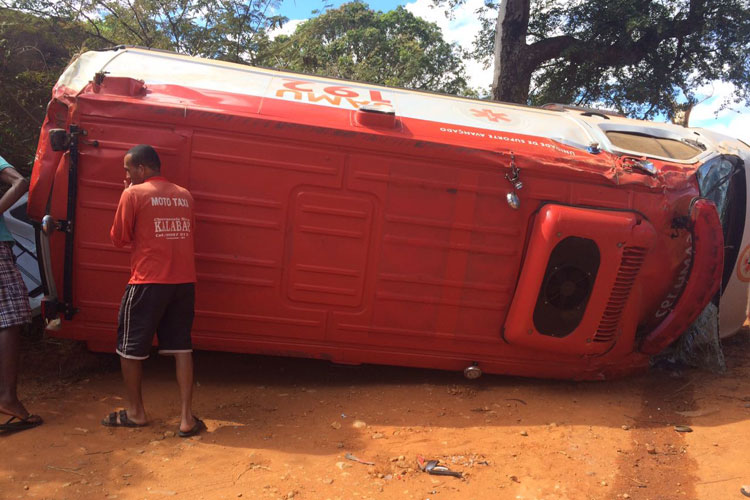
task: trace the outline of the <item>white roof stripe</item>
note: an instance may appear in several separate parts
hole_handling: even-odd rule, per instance
[[[471,133],[459,127],[484,129],[489,132],[521,134],[542,137],[583,150],[592,143],[598,143],[601,149],[616,153],[637,154],[637,152],[617,151],[603,132],[612,128],[680,139],[699,139],[708,146],[708,150],[683,163],[690,163],[711,156],[721,149],[717,141],[743,149],[742,144],[729,138],[717,139],[716,134],[696,135],[696,130],[665,123],[640,121],[614,116],[584,116],[579,109],[559,111],[421,92],[271,70],[138,48],[83,53],[69,66],[57,82],[77,93],[91,81],[96,73],[103,71],[112,76],[127,77],[143,80],[148,85],[169,84],[222,92],[346,109],[356,109],[363,104],[387,102],[393,107],[397,116],[431,121],[453,133]]]

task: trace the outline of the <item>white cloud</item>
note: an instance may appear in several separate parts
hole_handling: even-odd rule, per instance
[[[733,84],[727,82],[715,81],[700,87],[695,92],[699,99],[699,104],[695,106],[691,115],[691,121],[696,120],[696,121],[714,119],[732,113],[731,108],[718,111],[722,104],[735,93],[735,88]]]
[[[468,0],[460,7],[455,10],[453,19],[447,18],[442,8],[432,8],[432,0],[415,0],[406,4],[405,8],[414,15],[430,22],[436,23],[442,30],[444,39],[449,42],[454,42],[467,50],[471,50],[474,39],[481,27],[481,22],[475,11],[484,5],[484,0]],[[492,68],[484,69],[481,63],[471,60],[466,60],[467,77],[470,86],[483,89],[488,89],[492,81]]]
[[[736,89],[731,83],[716,81],[708,85],[698,88],[696,92],[699,96],[703,96],[704,100],[693,108],[690,118],[690,126],[710,129],[750,143],[750,107],[737,105],[731,106],[720,110],[721,106],[735,94]]]
[[[288,20],[281,28],[276,28],[268,32],[268,35],[271,40],[280,35],[289,35],[293,34],[296,29],[299,25],[308,20],[306,19]]]
[[[691,115],[690,125],[696,127],[706,128],[741,140],[750,145],[750,108],[744,108],[742,113],[736,112],[727,119],[721,120],[707,120],[699,122],[694,122]]]

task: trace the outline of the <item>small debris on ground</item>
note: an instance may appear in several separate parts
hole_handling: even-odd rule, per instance
[[[461,472],[453,471],[447,467],[439,464],[439,460],[426,460],[421,456],[417,456],[417,461],[419,469],[432,475],[451,476],[459,478],[463,478],[463,474]]]
[[[354,455],[350,453],[346,453],[345,456],[346,459],[350,460],[366,465],[376,465],[372,462],[371,462],[360,459]]]

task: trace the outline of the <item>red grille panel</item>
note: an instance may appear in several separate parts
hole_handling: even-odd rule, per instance
[[[648,249],[640,247],[625,247],[616,279],[606,307],[596,333],[593,339],[594,342],[613,342],[617,336],[617,329],[626,303],[633,285],[639,273]]]

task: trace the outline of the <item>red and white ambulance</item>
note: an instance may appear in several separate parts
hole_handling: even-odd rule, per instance
[[[539,109],[268,70],[143,49],[124,47],[79,55],[57,82],[44,124],[32,176],[28,213],[37,221],[40,259],[46,294],[43,312],[60,336],[85,340],[92,350],[114,350],[118,303],[129,275],[128,250],[117,249],[109,242],[109,230],[122,187],[122,157],[131,146],[147,142],[161,154],[163,175],[192,192],[196,205],[197,299],[193,335],[195,348],[327,359],[339,363],[376,363],[526,376],[589,379],[617,376],[647,367],[649,358],[675,341],[710,302],[726,298],[731,307],[720,308],[723,332],[735,331],[745,321],[750,271],[745,165],[750,159],[750,149],[744,143],[704,131],[628,119],[595,110],[556,106]]]

